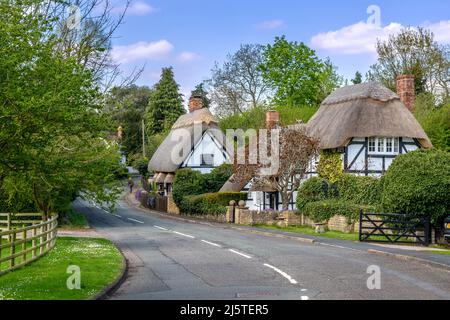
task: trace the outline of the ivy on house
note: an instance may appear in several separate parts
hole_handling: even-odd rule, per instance
[[[317,171],[320,177],[328,181],[333,184],[337,183],[343,175],[343,165],[340,152],[335,151],[320,151],[320,160],[317,169]]]

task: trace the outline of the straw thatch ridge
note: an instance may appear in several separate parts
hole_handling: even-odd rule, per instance
[[[308,133],[320,141],[320,149],[334,149],[346,146],[354,138],[379,137],[405,137],[417,139],[423,148],[431,148],[432,144],[424,131],[413,115],[400,100],[397,95],[379,83],[371,82],[338,89],[328,97],[308,123]]]
[[[220,146],[225,147],[226,136],[220,129],[214,117],[209,110],[204,108],[182,116],[176,121],[170,132],[156,151],[149,163],[148,167],[149,171],[169,173],[174,173],[186,159],[189,155],[191,150],[196,146],[206,131],[210,132]]]

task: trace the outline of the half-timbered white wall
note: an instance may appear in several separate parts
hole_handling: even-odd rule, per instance
[[[342,155],[342,163],[347,166],[346,171],[356,175],[360,175],[381,176],[389,168],[396,156],[416,150],[420,147],[414,139],[404,137],[399,139],[399,153],[382,155],[384,154],[371,155],[367,150],[367,142],[365,138],[354,138],[345,149],[345,151]],[[248,192],[251,186],[249,183],[243,191],[249,193],[247,205],[251,210],[263,211],[269,209],[269,195],[265,192]],[[310,168],[305,180],[317,175],[317,167],[319,156],[311,161]],[[290,203],[289,210],[296,210],[295,204],[298,192],[294,192],[293,198]],[[282,206],[281,195],[278,195],[278,209],[281,210]]]
[[[186,168],[190,168],[194,170],[199,171],[204,174],[209,173],[215,168],[229,161],[229,157],[226,153],[221,146],[210,132],[206,131],[200,140],[180,167]],[[201,159],[203,154],[209,154],[213,155],[213,165],[202,165]]]

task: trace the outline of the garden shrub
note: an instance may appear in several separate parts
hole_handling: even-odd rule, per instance
[[[418,150],[397,157],[392,164],[383,179],[382,204],[385,211],[408,214],[415,216],[431,216],[433,224],[440,225],[445,217],[449,215],[450,209],[450,199],[449,195],[450,185],[450,154],[446,152],[434,150]]]
[[[350,202],[337,199],[327,199],[327,200],[312,202],[306,204],[303,211],[304,214],[316,223],[326,222],[333,217],[337,215],[343,216],[348,219],[349,223],[353,223],[354,221],[359,219],[360,210],[362,209],[365,211],[374,211],[374,208],[371,206],[363,206],[355,204]]]
[[[339,198],[345,200],[349,201],[353,203],[365,205],[380,205],[381,201],[381,191],[382,182],[378,179],[373,177],[357,176],[350,174],[344,174],[337,183],[339,195]]]
[[[175,176],[173,187],[173,198],[178,207],[181,209],[182,205],[183,198],[187,196],[194,195],[198,195],[206,192],[205,187],[205,177],[199,172],[188,168],[178,170]]]
[[[324,179],[316,177],[313,177],[304,182],[300,187],[297,194],[296,204],[298,210],[304,209],[305,205],[311,202],[320,201],[335,197],[336,195],[336,189],[332,186]]]
[[[232,175],[232,166],[228,164],[224,164],[214,169],[208,174],[203,174],[190,168],[178,170],[175,176],[173,187],[173,198],[178,207],[182,209],[183,204],[182,203],[184,197],[204,194],[208,192],[211,193],[218,192],[225,183]]]
[[[205,192],[218,192],[226,182],[232,175],[233,174],[233,170],[232,165],[228,164],[222,164],[222,165],[212,170],[212,172],[204,175],[205,183]]]
[[[237,202],[241,200],[247,200],[247,194],[243,193],[237,193],[231,192],[229,193],[211,193],[199,195],[189,196],[183,198],[180,209],[183,214],[198,215],[205,215],[209,214],[216,215],[226,214],[226,207],[232,199]]]

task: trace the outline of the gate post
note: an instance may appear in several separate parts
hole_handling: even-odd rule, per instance
[[[363,211],[364,210],[360,209],[359,227],[359,242],[362,242],[362,225],[363,215]]]
[[[235,221],[235,208],[236,202],[233,200],[229,202],[229,206],[227,206],[227,210],[226,219],[227,223],[234,223]]]
[[[432,243],[431,234],[432,234],[431,229],[431,224],[430,217],[426,217],[424,220],[425,236],[425,245],[428,246]]]

